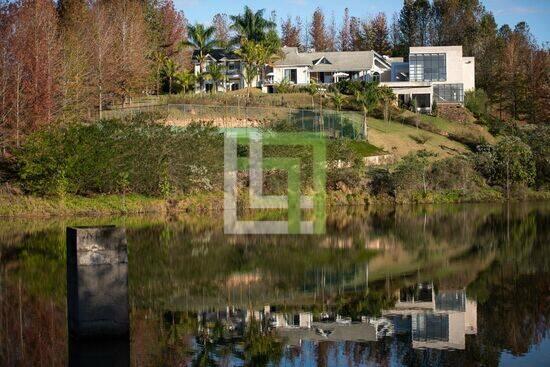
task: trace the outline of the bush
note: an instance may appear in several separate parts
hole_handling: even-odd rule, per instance
[[[354,95],[356,91],[358,91],[364,89],[366,85],[369,82],[363,81],[342,80],[337,83],[335,83],[330,86],[330,90],[332,91],[336,91],[336,90],[345,95]]]
[[[483,146],[487,144],[487,142],[484,136],[475,134],[470,132],[465,133],[449,133],[448,136],[449,139],[456,141],[468,147],[471,151],[476,152],[478,151],[480,146]]]
[[[451,157],[436,161],[432,165],[428,174],[428,180],[430,183],[430,188],[434,190],[461,190],[465,192],[474,191],[486,186],[481,176],[475,169],[473,162],[468,157]]]
[[[32,134],[17,154],[20,180],[25,191],[37,194],[52,194],[125,193],[130,192],[154,195],[166,195],[167,191],[186,192],[198,187],[197,182],[199,178],[204,188],[215,186],[221,187],[221,177],[223,158],[223,140],[217,129],[209,125],[191,125],[184,129],[178,129],[156,123],[158,116],[146,115],[138,115],[125,120],[105,120],[89,125],[77,123],[61,127],[55,127]]]
[[[484,146],[479,153],[475,155],[475,162],[476,170],[482,174],[487,179],[490,184],[511,188],[512,185],[529,185],[533,183],[536,175],[536,167],[530,147],[515,136],[506,136],[493,147]]]
[[[487,115],[489,103],[489,99],[486,93],[483,89],[478,89],[471,91],[467,91],[465,94],[465,107],[469,109],[476,117],[484,116]]]
[[[409,135],[409,137],[417,143],[422,145],[429,141],[431,138],[429,135],[420,133],[422,134],[414,135]]]
[[[368,176],[370,180],[369,187],[371,194],[379,196],[382,195],[386,195],[393,196],[395,191],[395,184],[392,175],[388,169],[382,168],[373,168],[368,171]]]

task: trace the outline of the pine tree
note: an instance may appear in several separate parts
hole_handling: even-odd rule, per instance
[[[371,26],[373,38],[372,41],[372,49],[381,54],[386,55],[390,53],[389,32],[386,17],[384,13],[379,13],[371,20]]]
[[[326,31],[325,17],[323,12],[319,7],[314,11],[309,33],[311,37],[311,46],[317,51],[326,51],[328,48],[327,32]]]
[[[221,47],[228,47],[231,37],[228,16],[225,14],[216,13],[213,18],[212,24],[215,29],[214,37],[219,43]]]
[[[292,47],[301,47],[300,36],[300,24],[298,18],[294,24],[291,19],[289,15],[281,24],[281,42],[283,46]]]
[[[351,33],[351,24],[349,12],[349,8],[345,8],[343,20],[341,29],[339,34],[340,42],[340,51],[351,51],[353,48],[353,43]]]

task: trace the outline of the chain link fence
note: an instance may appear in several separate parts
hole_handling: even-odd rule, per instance
[[[169,123],[178,126],[184,126],[192,122],[200,121],[211,122],[222,128],[237,127],[248,127],[267,126],[278,123],[285,123],[301,131],[318,132],[334,138],[344,137],[354,139],[361,139],[361,125],[359,121],[353,119],[347,114],[333,110],[307,109],[295,109],[283,107],[264,107],[230,106],[197,105],[185,104],[164,104],[162,105],[154,105],[122,108],[103,111],[102,117],[107,119],[114,118],[120,118],[139,113],[160,113],[166,116]]]

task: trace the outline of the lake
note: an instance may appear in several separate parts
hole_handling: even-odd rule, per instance
[[[539,366],[550,363],[550,203],[498,205],[405,206],[394,208],[332,208],[327,215],[327,235],[223,235],[221,213],[185,214],[171,217],[145,216],[59,220],[0,219],[0,366],[63,366],[82,357],[89,365],[136,366],[453,366]],[[67,330],[65,230],[67,226],[113,224],[127,228],[130,317],[131,332],[130,343],[111,341],[91,343],[69,342]]]

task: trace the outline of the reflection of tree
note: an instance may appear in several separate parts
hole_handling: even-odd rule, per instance
[[[275,333],[267,330],[266,325],[262,325],[262,322],[253,318],[247,326],[244,337],[244,355],[247,366],[265,366],[271,363],[277,365],[279,362],[283,354],[283,345]]]
[[[337,297],[334,302],[336,306],[336,312],[341,315],[349,317],[355,320],[359,320],[361,316],[373,316],[378,317],[381,315],[381,311],[385,309],[391,309],[395,304],[395,298],[388,296],[385,292],[378,290],[374,291],[370,290],[367,295],[355,293],[356,294],[342,294]]]

